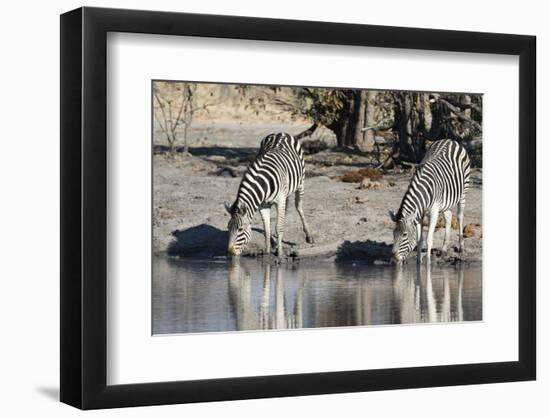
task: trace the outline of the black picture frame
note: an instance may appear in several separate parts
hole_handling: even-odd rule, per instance
[[[61,15],[61,196],[61,401],[79,408],[88,409],[288,396],[532,380],[536,378],[536,71],[536,38],[532,36],[394,27],[212,15],[92,8],[84,7]],[[519,361],[489,363],[248,377],[107,386],[107,311],[107,179],[106,42],[108,32],[120,32],[328,44],[514,55],[519,56],[519,271]]]

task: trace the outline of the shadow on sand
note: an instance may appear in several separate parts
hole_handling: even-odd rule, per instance
[[[362,241],[355,241],[353,242],[346,240],[338,248],[335,261],[340,262],[360,261],[361,263],[370,264],[377,262],[384,263],[389,263],[391,258],[391,251],[392,245],[387,244],[384,242],[379,242],[370,240]]]
[[[176,230],[172,232],[173,239],[167,250],[168,254],[174,256],[210,257],[217,256],[224,256],[227,251],[227,232],[207,224],[202,224],[183,230]]]
[[[189,153],[197,157],[223,157],[227,159],[234,159],[244,161],[252,160],[258,151],[258,148],[242,148],[234,147],[212,146],[197,147],[192,145],[189,149]],[[169,152],[169,146],[163,145],[155,144],[153,148],[154,154],[161,154]],[[180,153],[184,151],[184,147],[180,146],[176,148],[176,152]]]
[[[227,254],[228,232],[207,224],[202,224],[197,226],[182,230],[176,230],[171,233],[174,238],[168,247],[167,254],[171,256],[204,258],[211,257],[225,256]],[[264,254],[263,238],[262,236],[260,244],[256,242],[250,242],[244,252],[242,256],[258,256]],[[253,227],[252,231],[263,236],[265,232],[261,229]],[[289,241],[282,240],[286,247],[291,247],[297,245]],[[272,245],[276,246],[276,241],[274,236],[272,236]]]
[[[197,226],[182,230],[176,230],[172,232],[173,239],[167,250],[168,255],[182,257],[209,258],[227,255],[227,244],[228,236],[227,231],[219,229],[208,224],[202,224]],[[385,243],[369,240],[352,242],[347,240],[339,244],[334,244],[322,246],[315,246],[306,249],[300,257],[308,258],[313,257],[330,257],[335,256],[335,262],[359,262],[363,264],[383,263],[389,263],[391,256],[391,245]],[[250,242],[243,256],[258,256],[263,254],[263,238],[260,243]],[[295,242],[284,241],[285,248],[296,246]],[[253,227],[253,232],[263,235],[263,230]],[[275,238],[271,242],[275,245]]]

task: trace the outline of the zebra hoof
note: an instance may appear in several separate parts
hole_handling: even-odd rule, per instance
[[[315,243],[313,237],[309,236],[306,237],[306,242],[309,244],[313,244]]]
[[[282,258],[278,257],[276,254],[270,254],[268,255],[266,254],[263,259],[263,261],[268,263],[270,264],[277,265],[281,263]]]

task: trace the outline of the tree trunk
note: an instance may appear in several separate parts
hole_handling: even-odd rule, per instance
[[[366,105],[365,120],[365,127],[375,127],[375,103],[377,92],[375,91],[369,91],[367,95]],[[365,151],[369,152],[373,151],[375,142],[375,130],[371,128],[365,131]]]
[[[188,131],[188,125],[186,122],[183,127],[183,135],[184,149],[184,153],[187,154],[188,152],[189,147],[188,144],[188,137],[187,139]]]
[[[176,142],[176,138],[175,134],[170,135],[170,134],[167,133],[167,140],[169,144],[169,153],[171,154],[175,154],[176,150],[176,145],[175,147]]]
[[[332,130],[336,137],[337,145],[338,147],[342,147],[346,146],[346,142],[347,128],[348,122],[347,118],[342,119],[344,120],[339,121],[336,123],[332,123],[329,127],[330,130]]]
[[[396,108],[396,125],[399,143],[399,160],[414,163],[418,162],[413,142],[413,132],[411,119],[412,105],[412,99],[410,93],[399,93],[398,98],[398,102]]]
[[[348,146],[349,141],[348,139],[348,135],[351,113],[352,108],[353,110],[353,100],[350,96],[349,100],[346,100],[344,106],[340,111],[338,115],[335,119],[331,124],[327,126],[336,136],[337,144],[338,147],[343,147]]]
[[[365,123],[365,115],[367,92],[362,90],[360,91],[349,91],[345,105],[340,111],[338,116],[334,122],[327,127],[335,133],[337,141],[337,145],[340,147],[361,147],[364,143],[365,132],[362,130]]]
[[[364,152],[371,151],[373,150],[373,140],[369,147],[369,144],[367,140],[368,134],[373,133],[370,131],[364,131],[363,129],[367,123],[367,113],[370,107],[367,103],[369,93],[364,90],[360,90],[357,95],[357,101],[356,105],[357,115],[356,122],[354,126],[354,143],[358,149]]]

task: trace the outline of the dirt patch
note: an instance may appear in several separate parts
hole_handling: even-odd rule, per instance
[[[481,237],[482,230],[481,229],[481,225],[476,223],[477,224],[468,224],[464,227],[463,232],[463,236],[466,238],[471,238],[475,236],[479,236]]]
[[[367,179],[371,181],[380,181],[383,176],[382,172],[376,169],[368,167],[370,168],[364,168],[347,172],[340,178],[342,182],[349,183],[360,183],[364,180]]]
[[[312,245],[306,243],[300,220],[291,197],[287,210],[283,250],[289,259],[316,257],[341,261],[374,262],[386,262],[393,239],[393,223],[386,212],[397,209],[408,186],[412,174],[411,170],[387,172],[378,180],[369,178],[369,182],[380,186],[361,188],[358,182],[342,182],[339,178],[349,171],[362,171],[367,168],[371,157],[351,152],[348,156],[343,150],[324,150],[306,158],[306,176],[304,202],[304,211],[316,243]],[[203,145],[191,146],[188,154],[169,157],[161,152],[153,156],[154,205],[153,210],[153,249],[155,253],[183,256],[225,256],[228,216],[224,208],[224,201],[232,203],[236,197],[241,178],[250,160],[254,157],[261,135],[251,138],[261,129],[257,128],[243,136],[241,132],[249,132],[240,125],[236,128],[242,136],[242,146],[238,146],[235,132],[229,132],[233,146]],[[449,254],[470,262],[480,262],[482,251],[481,226],[473,228],[474,235],[466,240],[465,252],[458,255],[458,225],[454,218]],[[481,199],[482,173],[480,169],[472,169],[471,187],[466,198],[465,225],[481,225]],[[252,240],[245,252],[250,256],[264,255],[264,234],[260,215],[255,215],[253,222]],[[443,241],[443,220],[434,235],[434,248],[440,248]],[[280,126],[269,131],[299,131],[296,127]],[[275,235],[276,210],[272,209],[272,235]],[[453,263],[448,255],[446,262]],[[414,261],[414,254],[410,258]]]

